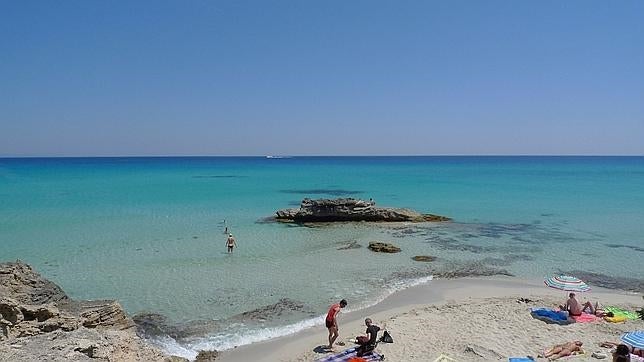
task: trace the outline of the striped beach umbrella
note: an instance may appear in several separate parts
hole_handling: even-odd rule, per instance
[[[566,291],[583,292],[589,291],[590,287],[585,283],[576,277],[563,275],[558,275],[560,276],[555,276],[545,279],[544,282],[546,286]]]
[[[644,331],[639,330],[641,331],[634,331],[626,333],[625,334],[621,336],[621,341],[622,341],[626,344],[634,348],[643,349],[644,349]]]

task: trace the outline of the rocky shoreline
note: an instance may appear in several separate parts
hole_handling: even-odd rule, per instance
[[[358,199],[349,198],[327,199],[312,199],[306,198],[302,200],[299,208],[284,209],[276,211],[275,216],[275,220],[282,222],[311,223],[316,222],[337,222],[358,221],[381,222],[435,222],[450,221],[450,218],[443,216],[431,214],[422,214],[413,210],[402,208],[376,207],[372,200],[367,201]]]
[[[188,361],[180,357],[166,355],[159,350],[147,344],[137,336],[134,322],[127,315],[119,303],[113,300],[91,301],[77,301],[68,297],[62,289],[52,282],[42,277],[27,264],[18,262],[0,263],[0,360],[7,361],[147,361],[172,362]]]
[[[39,275],[29,265],[19,262],[0,263],[0,360],[14,361],[157,361],[170,362],[189,361],[181,357],[168,355],[144,341],[146,336],[168,336],[180,340],[206,334],[216,328],[211,321],[192,321],[183,325],[168,324],[164,316],[152,313],[140,314],[130,318],[116,300],[88,301],[73,300],[57,285]],[[513,275],[507,271],[481,262],[429,264],[428,267],[393,276],[406,279],[429,275],[443,279],[477,276]],[[249,323],[295,311],[314,316],[315,311],[309,310],[304,303],[284,298],[273,304],[231,317],[229,321]],[[214,361],[218,356],[218,351],[201,351],[195,361]],[[437,258],[430,256],[416,256],[414,260],[434,263]]]

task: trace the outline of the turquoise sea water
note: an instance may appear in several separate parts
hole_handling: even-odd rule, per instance
[[[537,278],[560,271],[588,271],[615,277],[644,278],[644,157],[369,157],[197,158],[114,158],[0,159],[0,260],[22,259],[64,288],[72,297],[87,299],[114,298],[120,300],[129,313],[152,312],[166,316],[170,323],[179,324],[191,321],[211,321],[207,328],[177,342],[163,338],[167,348],[187,356],[202,348],[223,349],[287,333],[318,323],[328,304],[347,297],[353,310],[376,302],[394,290],[423,280],[431,273],[429,265],[411,261],[413,255],[435,255],[441,268],[456,268],[460,265],[504,269],[520,277]],[[453,223],[377,225],[364,223],[309,227],[260,222],[280,208],[296,207],[303,197],[320,198],[350,197],[374,199],[379,206],[407,207],[454,218]],[[393,242],[404,250],[397,255],[374,254],[363,246],[374,240]],[[259,311],[253,318],[239,314],[277,303],[282,297],[293,301],[293,306],[280,311]],[[223,219],[235,235],[239,246],[233,255],[226,255]],[[362,249],[337,250],[354,240]]]

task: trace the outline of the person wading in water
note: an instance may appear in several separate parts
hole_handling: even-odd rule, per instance
[[[233,250],[236,245],[236,243],[235,239],[232,234],[229,234],[229,235],[226,241],[226,245],[227,247],[228,253],[233,253]]]

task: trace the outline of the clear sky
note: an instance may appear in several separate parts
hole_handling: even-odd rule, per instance
[[[0,156],[214,155],[368,155],[521,154],[644,154],[644,1],[473,1],[238,1],[56,1],[0,0]]]

